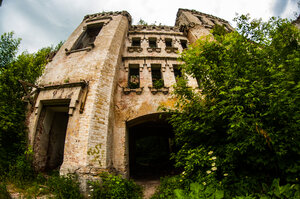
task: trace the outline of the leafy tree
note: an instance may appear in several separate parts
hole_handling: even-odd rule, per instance
[[[142,19],[141,18],[137,24],[138,25],[146,25],[147,27],[148,23]]]
[[[173,157],[176,161],[176,166],[184,168],[184,178],[197,181],[211,180],[211,176],[215,179],[223,181],[224,185],[231,186],[231,189],[236,191],[244,188],[253,191],[259,191],[261,182],[271,183],[275,177],[280,178],[282,183],[298,183],[298,175],[300,171],[300,85],[299,81],[300,75],[300,31],[287,20],[272,18],[266,23],[259,20],[250,20],[249,16],[243,15],[236,18],[237,30],[226,34],[219,25],[213,31],[214,36],[209,36],[198,41],[181,55],[181,60],[186,63],[182,66],[185,72],[198,80],[199,89],[192,89],[187,86],[187,80],[181,79],[175,87],[174,95],[178,98],[177,103],[173,109],[167,110],[172,114],[170,121],[174,128],[176,142],[180,149]],[[215,164],[210,162],[215,159]]]
[[[1,60],[0,77],[0,151],[0,172],[1,174],[5,173],[8,169],[9,164],[13,164],[18,155],[22,155],[26,148],[26,141],[25,112],[26,104],[21,99],[25,94],[23,89],[18,80],[23,80],[32,83],[41,75],[45,64],[48,62],[49,54],[53,51],[52,47],[44,48],[33,54],[26,52],[21,53],[17,58],[16,55],[20,39],[13,38],[13,33],[5,33],[1,35],[0,48],[0,56]]]
[[[17,52],[18,47],[21,39],[14,39],[13,36],[13,32],[9,32],[11,33],[3,33],[5,34],[1,35],[0,44],[0,70],[1,70],[5,67],[12,61],[15,56]]]

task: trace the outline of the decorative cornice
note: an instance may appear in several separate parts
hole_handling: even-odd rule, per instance
[[[129,22],[130,25],[132,21],[132,18],[130,14],[126,11],[117,11],[115,12],[104,12],[98,13],[87,15],[83,18],[83,20],[87,20],[91,21],[95,20],[100,19],[111,16],[123,15],[123,16],[127,17],[127,18]]]
[[[180,32],[179,27],[175,26],[164,26],[148,25],[134,25],[130,27],[129,31],[140,31],[144,30],[151,31],[155,30],[156,31],[165,31]]]
[[[177,61],[179,56],[179,55],[176,57],[171,57],[161,56],[163,57],[155,56],[132,56],[134,57],[128,56],[123,56],[122,58],[123,62],[125,60],[173,60]]]
[[[143,87],[138,88],[134,89],[133,89],[126,87],[122,87],[122,90],[125,95],[127,95],[133,92],[134,92],[138,95],[141,95],[143,91]]]
[[[41,90],[48,90],[55,89],[64,88],[77,87],[81,87],[83,88],[88,85],[88,82],[84,81],[79,81],[81,82],[77,82],[65,83],[61,84],[47,85],[39,85],[38,89]]]
[[[176,23],[177,25],[178,18],[182,12],[186,11],[187,12],[191,12],[193,14],[204,16],[209,18],[216,19],[224,23],[228,23],[229,25],[229,22],[221,18],[208,14],[200,12],[195,10],[191,10],[187,9],[179,8],[177,14],[176,19]]]
[[[130,53],[136,52],[141,53],[143,50],[144,49],[138,46],[131,46],[127,48],[127,51]]]
[[[160,92],[164,94],[165,95],[167,95],[169,92],[169,87],[165,87],[165,86],[161,88],[158,89],[151,86],[147,87],[149,88],[150,92],[154,95]]]

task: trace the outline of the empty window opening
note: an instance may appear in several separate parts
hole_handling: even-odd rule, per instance
[[[162,78],[161,65],[159,64],[151,64],[151,68],[152,80],[152,84],[154,88],[159,89],[163,87],[164,87],[164,82]]]
[[[103,24],[102,23],[100,24],[96,24],[88,25],[86,29],[78,39],[75,43],[72,49],[72,50],[76,50],[85,48],[93,44],[100,31],[102,28]]]
[[[149,47],[152,48],[156,48],[157,46],[157,39],[155,38],[149,38]]]
[[[173,131],[171,126],[165,122],[161,121],[150,121],[128,128],[129,142],[129,165],[130,177],[136,179],[158,179],[163,176],[174,174],[175,172],[173,165],[174,162],[170,160],[170,153],[174,151],[173,140]]]
[[[137,64],[130,64],[129,67],[129,72],[128,83],[128,87],[132,89],[135,89],[140,87],[140,82],[139,65]]]
[[[68,122],[69,117],[68,112],[69,108],[68,105],[48,105],[43,107],[39,118],[35,140],[34,145],[35,159],[34,164],[37,170],[41,171],[45,171],[50,170],[59,169],[63,162],[65,140]]]
[[[187,47],[187,41],[185,40],[180,40],[181,45],[183,49],[186,49]]]
[[[172,39],[166,38],[165,41],[166,47],[172,47]]]
[[[215,26],[217,23],[214,19],[210,19],[210,20]]]
[[[135,47],[140,47],[141,45],[141,38],[132,38],[132,46]]]
[[[179,77],[180,79],[183,75],[182,74],[182,72],[180,68],[179,65],[173,65],[174,75],[177,83]]]
[[[201,16],[197,16],[197,17],[201,23],[201,24],[205,24],[204,21]]]

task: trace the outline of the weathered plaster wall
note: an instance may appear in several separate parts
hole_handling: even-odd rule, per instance
[[[180,9],[177,15],[176,26],[172,27],[164,26],[131,26],[130,14],[123,12],[100,13],[86,16],[82,22],[71,35],[50,63],[46,66],[44,74],[38,81],[40,89],[33,112],[28,113],[29,141],[39,151],[41,147],[34,140],[39,138],[36,134],[48,132],[50,127],[46,125],[44,129],[36,131],[39,121],[39,117],[43,115],[43,105],[53,105],[64,102],[69,110],[69,116],[64,149],[64,159],[60,169],[61,174],[77,172],[80,176],[84,186],[86,180],[97,175],[100,171],[114,169],[125,176],[129,177],[128,142],[127,123],[143,116],[161,112],[157,109],[160,105],[173,106],[176,101],[171,94],[173,86],[176,82],[173,65],[183,64],[177,59],[180,52],[184,51],[180,41],[186,40],[189,45],[202,36],[210,34],[210,30],[214,24],[225,24],[229,30],[231,26],[224,20],[198,12]],[[83,32],[85,27],[92,23],[103,23],[103,27],[94,42],[94,47],[86,50],[71,52],[73,45]],[[151,64],[160,64],[165,88],[154,92],[152,87]],[[139,64],[140,89],[128,89],[128,73],[130,64]],[[135,36],[141,38],[141,46],[137,48],[132,48],[132,40]],[[149,48],[149,38],[157,38],[157,48]],[[197,83],[195,79],[188,77],[190,87],[197,88]],[[166,48],[165,39],[172,39],[172,48]],[[44,142],[48,142],[47,137],[43,136]],[[45,149],[41,149],[42,153],[47,153],[45,146]],[[41,154],[40,159],[45,158]]]
[[[29,114],[29,124],[30,138],[32,145],[34,138],[38,119],[43,106],[43,102],[50,101],[54,104],[60,100],[67,99],[75,101],[74,110],[69,120],[66,136],[64,155],[64,161],[61,170],[61,174],[77,171],[83,175],[92,173],[91,168],[95,170],[108,167],[111,155],[108,149],[112,126],[110,121],[113,116],[111,109],[113,106],[112,96],[114,92],[116,75],[115,74],[117,66],[120,65],[124,39],[128,28],[128,18],[122,15],[113,15],[108,23],[101,30],[94,43],[95,47],[90,51],[83,51],[72,53],[66,55],[64,48],[71,49],[74,43],[83,31],[86,21],[82,22],[65,43],[51,62],[47,65],[44,73],[38,82],[39,86],[51,87],[51,85],[59,85],[70,84],[76,82],[85,81],[89,83],[88,88],[89,91],[86,98],[86,102],[83,113],[79,113],[79,105],[83,99],[83,89],[80,87],[47,89],[40,91],[36,104],[35,110]],[[99,150],[100,153],[94,153],[93,150]],[[74,92],[79,95],[74,98]]]

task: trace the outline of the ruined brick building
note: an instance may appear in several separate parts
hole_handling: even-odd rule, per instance
[[[170,94],[172,87],[176,82],[176,76],[183,76],[178,67],[181,63],[177,59],[180,53],[192,43],[202,36],[209,34],[215,24],[224,25],[229,32],[232,28],[228,22],[217,17],[192,10],[179,9],[177,15],[175,26],[131,25],[131,15],[126,12],[110,12],[87,15],[59,50],[52,61],[48,63],[43,74],[37,82],[38,91],[35,97],[32,109],[28,114],[29,139],[35,154],[35,165],[38,170],[48,170],[60,168],[60,174],[71,173],[77,173],[83,179],[87,179],[98,174],[100,171],[112,169],[126,177],[132,176],[139,166],[137,162],[143,152],[143,148],[148,147],[150,151],[155,145],[162,145],[160,154],[169,154],[172,129],[159,115],[158,106],[163,105],[170,106],[175,102]],[[140,140],[152,135],[152,145],[136,144]],[[197,81],[188,76],[190,87],[197,87]],[[163,167],[164,160],[157,159],[156,165]],[[145,162],[145,167],[150,164]]]

